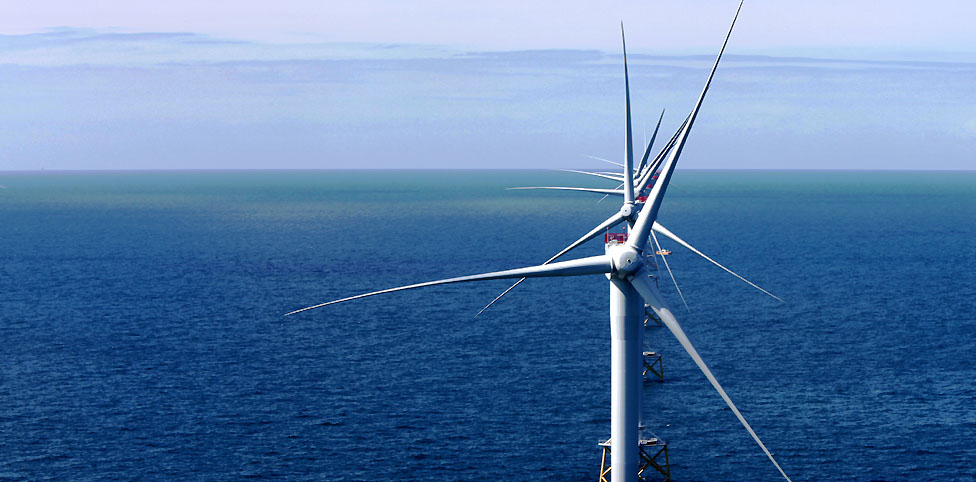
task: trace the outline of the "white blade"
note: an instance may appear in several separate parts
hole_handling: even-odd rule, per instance
[[[660,116],[651,138],[649,142],[647,143],[646,148],[641,160],[638,165],[636,169],[637,172],[640,173],[646,165],[648,159],[660,127],[663,117],[665,111],[662,108],[662,112]]]
[[[687,118],[680,126],[669,141],[656,157],[654,161],[649,164],[645,169],[637,185],[635,186],[636,192],[640,192],[646,189],[658,168],[665,157],[670,151],[687,122]]]
[[[731,270],[720,264],[691,245],[660,224],[655,222],[653,226],[653,230],[658,232],[702,257],[732,275],[747,283],[747,284],[785,304],[785,301],[741,276]]]
[[[632,131],[631,110],[629,87],[629,77],[627,64],[626,47],[623,22],[621,22],[621,31],[623,51],[623,56],[625,79],[625,99],[626,121],[625,148],[625,165],[623,169],[624,185],[624,203],[634,203],[633,180],[633,170],[634,164]]]
[[[604,200],[609,196],[609,194],[605,194],[599,201],[598,199],[597,204],[601,203]],[[621,183],[614,189],[619,190],[623,187],[623,184]]]
[[[565,172],[576,173],[598,177],[615,181],[619,182],[622,181],[622,177],[618,174],[609,174],[597,172],[584,171],[567,169],[557,169],[557,171]]]
[[[624,167],[624,164],[613,161],[598,157],[590,155],[586,155],[585,157],[586,157],[604,162],[620,167]]]
[[[668,272],[679,295],[686,309],[686,310],[690,312],[690,309],[683,294],[678,285],[671,269],[670,268],[665,255],[657,238],[652,230],[651,235],[657,250],[661,254],[661,258],[665,265]]]
[[[497,296],[489,303],[480,310],[475,316],[476,318],[504,296],[511,291],[520,284],[528,278],[521,278]]]
[[[684,128],[681,132],[664,165],[661,175],[653,187],[648,199],[647,205],[642,209],[631,236],[628,240],[628,244],[640,251],[647,243],[653,223],[656,219],[665,193],[678,159],[699,111],[718,66],[732,32],[736,20],[742,5],[741,1],[724,42],[718,55],[699,98],[692,111]]]
[[[666,305],[645,271],[641,271],[631,282],[635,288],[678,340],[739,420],[786,480],[791,481],[755,432],[742,415],[705,363],[691,342],[670,310]]]
[[[594,228],[589,232],[541,264],[547,265],[575,248],[596,237],[602,232],[615,226],[627,219],[619,213],[618,212]],[[527,278],[523,277],[495,298],[474,316],[477,317]]]
[[[615,195],[619,195],[623,196],[625,191],[613,189],[580,188],[578,187],[554,187],[544,186],[538,187],[521,187],[507,188],[507,190],[535,190],[539,189],[550,190],[566,190],[573,191],[590,192],[600,194]]]
[[[550,265],[539,265],[530,267],[466,276],[439,280],[410,285],[357,295],[312,306],[293,311],[285,314],[287,316],[309,310],[334,304],[382,294],[419,288],[447,284],[498,279],[507,279],[529,277],[549,277],[572,276],[609,273],[613,270],[611,258],[606,255],[602,255],[555,263]]]

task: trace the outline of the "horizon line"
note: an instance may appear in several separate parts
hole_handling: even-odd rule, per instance
[[[59,173],[139,173],[166,172],[328,172],[332,171],[339,172],[421,171],[452,171],[461,172],[484,171],[518,171],[522,172],[537,171],[562,171],[566,168],[438,168],[407,167],[403,168],[156,168],[134,169],[29,169],[0,170],[0,175]],[[762,172],[830,172],[849,173],[861,172],[950,173],[976,173],[976,169],[839,169],[795,168],[676,168],[682,171],[717,172],[743,171]],[[595,168],[576,168],[580,169],[597,169]]]

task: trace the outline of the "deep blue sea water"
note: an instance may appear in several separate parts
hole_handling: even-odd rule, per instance
[[[363,300],[283,318],[286,311],[363,291],[541,262],[612,213],[618,204],[583,195],[503,190],[507,186],[590,182],[568,173],[519,171],[0,173],[0,392],[0,480],[597,480],[601,441],[609,435],[609,338],[606,279],[599,277],[529,280],[477,320],[473,315],[507,285],[506,281],[446,286]],[[677,172],[659,221],[700,249],[788,301],[781,305],[670,242],[671,265],[693,311],[677,311],[687,332],[746,417],[795,481],[919,481],[976,480],[976,173],[842,172]],[[649,428],[668,443],[675,481],[777,481],[778,474],[670,334],[664,328],[649,328],[648,344],[664,354],[665,382],[646,385],[645,410]],[[600,242],[579,249],[580,256],[602,253]],[[682,306],[672,286],[661,283],[673,305]]]

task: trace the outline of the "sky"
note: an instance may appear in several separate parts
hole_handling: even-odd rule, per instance
[[[588,1],[534,2],[363,1],[355,2],[256,1],[78,2],[38,0],[6,6],[0,30],[0,170],[124,169],[403,168],[568,168],[605,166],[586,155],[618,160],[623,156],[624,122],[620,21],[626,24],[637,141],[648,136],[663,108],[662,136],[668,137],[692,108],[737,5],[734,0],[610,2],[598,5]],[[976,1],[824,1],[747,0],[682,158],[683,169],[974,169],[976,157]]]

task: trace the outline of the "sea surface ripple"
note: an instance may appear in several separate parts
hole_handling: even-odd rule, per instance
[[[357,293],[428,280],[540,263],[612,213],[617,202],[584,195],[503,190],[509,186],[589,182],[573,174],[535,171],[345,171],[0,173],[0,298],[0,480],[509,480],[596,481],[600,460],[599,442],[609,436],[609,336],[606,280],[600,276],[527,281],[479,318],[473,315],[507,285],[505,281],[447,286],[361,300],[284,318],[287,311]],[[976,480],[976,221],[976,174],[908,172],[756,172],[678,171],[659,221],[709,255],[786,300],[782,305],[668,241],[670,263],[692,310],[675,310],[700,353],[795,481],[919,481]],[[666,329],[648,328],[648,347],[664,354],[665,381],[645,386],[645,418],[650,431],[668,442],[675,481],[777,481],[778,474]],[[673,305],[682,306],[668,279],[660,284]],[[579,249],[579,256],[603,252],[597,241]]]

